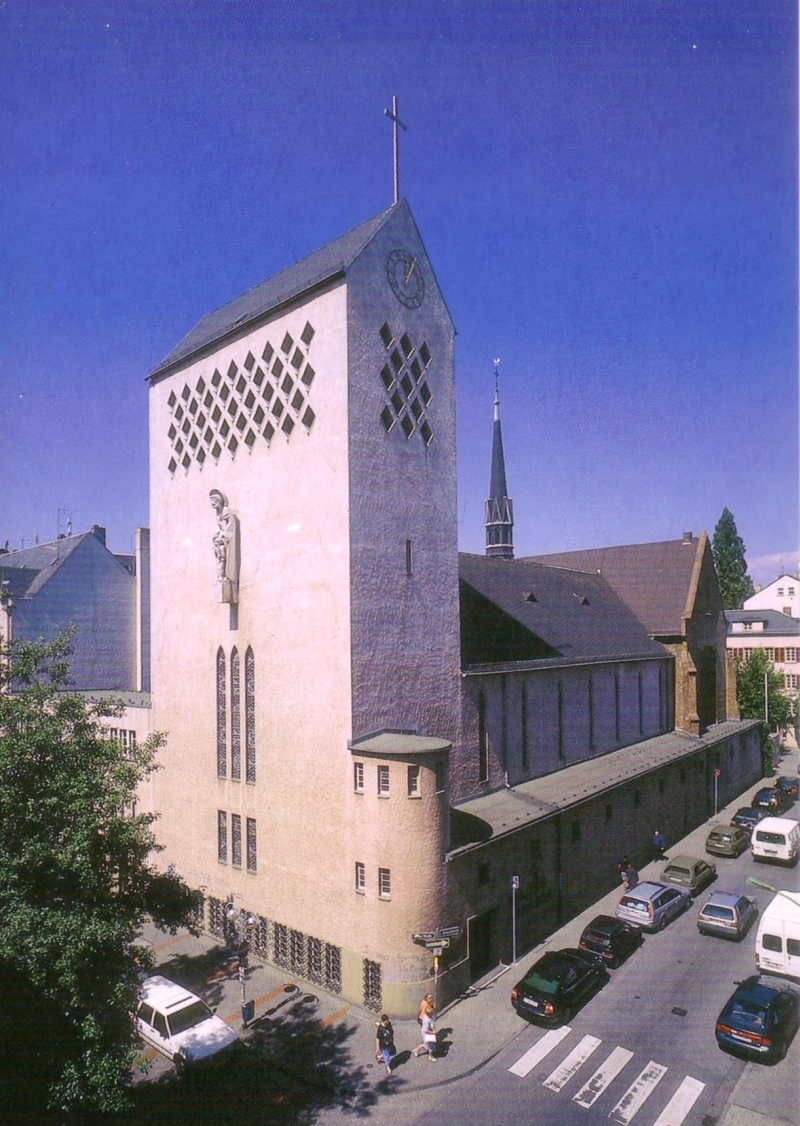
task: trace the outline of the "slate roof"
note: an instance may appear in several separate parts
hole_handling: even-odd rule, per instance
[[[752,640],[759,637],[770,636],[800,635],[800,620],[770,609],[758,610],[747,610],[725,611],[728,637],[745,638]],[[761,630],[756,632],[749,631],[733,633],[731,624],[735,622],[763,622],[765,627]]]
[[[439,738],[400,731],[385,730],[362,738],[350,744],[351,752],[359,754],[374,754],[384,757],[396,755],[422,754],[449,750],[452,746],[451,742]]]
[[[666,650],[650,637],[640,621],[602,576],[591,572],[549,566],[530,560],[513,560],[461,553],[459,557],[459,574],[463,590],[476,592],[544,644],[536,665],[555,664],[585,660],[663,657]],[[469,631],[469,600],[462,599],[462,631]],[[483,663],[473,654],[468,667],[475,668]]]
[[[401,201],[365,222],[202,318],[197,324],[151,373],[151,379],[234,331],[241,331],[244,327],[304,292],[346,270],[397,207],[407,207],[406,201]]]
[[[758,720],[725,721],[715,725],[700,737],[678,730],[569,766],[519,785],[470,799],[453,808],[452,846],[448,859],[515,830],[582,803],[669,764],[758,725]]]
[[[95,534],[89,531],[78,535],[65,537],[51,543],[38,545],[0,555],[0,580],[3,584],[3,588],[13,598],[29,598],[33,597],[87,536]]]
[[[529,559],[555,567],[567,567],[601,574],[633,611],[652,636],[680,636],[684,631],[682,616],[686,610],[693,572],[700,547],[705,548],[707,537],[704,532],[700,537],[692,537],[690,544],[680,540],[675,540],[530,556]]]

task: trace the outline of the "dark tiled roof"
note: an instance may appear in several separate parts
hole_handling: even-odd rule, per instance
[[[548,566],[529,560],[506,560],[462,553],[459,557],[459,570],[462,587],[462,635],[471,639],[464,656],[468,665],[530,659],[558,659],[577,660],[663,657],[666,653],[659,643],[653,641],[641,623],[604,579],[595,573]],[[532,645],[538,639],[540,651],[527,654],[510,647],[505,654],[492,637],[482,640],[472,618],[481,599],[498,609],[498,629],[503,629],[503,621],[510,622],[516,631],[521,627],[530,636]]]
[[[725,611],[728,637],[732,637],[752,640],[765,636],[770,636],[800,634],[800,619],[794,618],[774,610],[767,609],[763,610],[747,610]],[[761,631],[733,632],[732,627],[733,622],[764,622],[764,627]]]
[[[758,720],[725,721],[713,726],[702,736],[691,735],[679,729],[570,766],[510,788],[479,796],[455,806],[452,812],[452,837],[450,857],[566,809],[571,808],[633,780],[756,726]]]
[[[0,555],[0,580],[4,585],[4,589],[13,597],[32,597],[71,554],[86,537],[95,534],[90,531],[74,536],[67,536],[51,543],[39,545],[10,552]]]
[[[678,636],[684,632],[682,616],[685,612],[699,546],[708,542],[704,534],[700,539],[693,537],[690,544],[679,540],[591,549],[528,557],[533,560],[556,567],[567,567],[601,574],[632,610],[653,636]]]
[[[407,207],[406,201],[401,201],[243,294],[202,318],[198,323],[154,370],[150,376],[156,376],[166,370],[235,330],[240,329],[275,308],[346,269],[372,238],[396,207]]]

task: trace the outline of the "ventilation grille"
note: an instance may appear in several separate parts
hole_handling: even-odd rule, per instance
[[[240,364],[232,361],[224,372],[216,368],[209,379],[199,377],[193,387],[186,382],[180,391],[169,394],[170,422],[168,433],[171,455],[168,467],[172,475],[181,467],[188,471],[192,464],[202,465],[208,456],[217,462],[226,449],[232,458],[242,444],[250,450],[261,439],[268,445],[279,431],[288,440],[298,424],[308,433],[316,417],[308,401],[315,373],[307,358],[315,329],[307,322],[298,341],[286,333],[278,348],[267,339],[259,357],[250,350]]]
[[[406,333],[396,340],[388,323],[384,323],[379,333],[386,350],[388,359],[380,374],[388,401],[381,414],[381,420],[388,433],[398,424],[408,440],[418,429],[426,446],[431,442],[433,435],[428,414],[428,408],[433,396],[426,376],[432,357],[425,341],[416,348]]]

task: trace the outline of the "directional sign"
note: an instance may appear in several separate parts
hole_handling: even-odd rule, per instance
[[[413,942],[420,945],[424,945],[429,942],[435,940],[437,937],[437,932],[433,931],[427,932],[418,932],[411,935]]]
[[[443,938],[456,937],[460,937],[462,930],[461,925],[452,926],[439,928],[438,932]]]
[[[435,955],[438,952],[439,956],[443,949],[449,947],[450,943],[449,938],[435,938],[425,942],[426,947],[433,950]]]

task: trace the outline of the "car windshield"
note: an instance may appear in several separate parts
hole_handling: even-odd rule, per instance
[[[730,921],[734,919],[734,913],[732,908],[709,904],[702,909],[701,914],[706,917],[718,918],[723,920]]]
[[[639,912],[647,912],[648,906],[644,901],[628,896],[624,896],[621,900],[621,905]]]
[[[607,942],[610,937],[607,932],[598,930],[588,930],[585,932],[584,939],[596,942]]]
[[[716,841],[723,842],[727,842],[731,840],[733,836],[729,833],[719,832],[715,832],[710,835],[710,839]]]
[[[194,1027],[213,1016],[212,1012],[204,1002],[199,1000],[169,1016],[169,1023],[172,1037]]]
[[[767,1011],[757,1004],[734,1000],[731,1006],[729,1017],[736,1017],[736,1023],[742,1028],[754,1030],[762,1030],[766,1027]]]
[[[691,869],[685,868],[670,865],[666,870],[666,874],[670,876],[678,876],[683,878],[687,878],[691,876]]]

